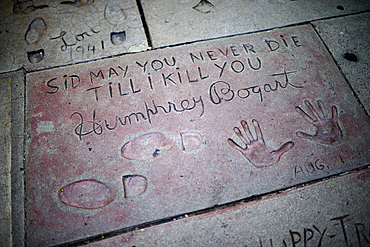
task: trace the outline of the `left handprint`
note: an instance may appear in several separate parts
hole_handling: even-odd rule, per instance
[[[246,138],[238,127],[234,127],[234,132],[241,140],[246,146],[245,149],[236,143],[230,138],[228,139],[228,143],[233,147],[240,152],[257,168],[261,168],[271,166],[277,164],[283,154],[291,149],[295,144],[291,141],[284,143],[280,148],[276,150],[266,145],[263,137],[261,129],[257,120],[253,119],[252,122],[255,128],[256,138],[254,138],[246,121],[241,121],[241,124],[245,133]]]
[[[322,102],[318,99],[317,103],[323,116],[320,116],[319,114],[308,100],[304,100],[305,104],[307,107],[307,113],[298,106],[294,109],[307,121],[311,124],[315,126],[316,128],[315,134],[309,134],[301,131],[297,131],[296,134],[298,137],[315,141],[319,143],[328,145],[339,141],[343,138],[343,134],[341,129],[338,123],[338,111],[336,106],[332,106],[331,110],[332,114],[331,118],[329,117],[327,112]]]

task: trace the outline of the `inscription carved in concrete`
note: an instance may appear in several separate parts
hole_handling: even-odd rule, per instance
[[[3,44],[0,48],[0,72],[14,70],[23,67],[29,70],[38,69],[90,60],[125,53],[147,50],[147,43],[136,1],[116,1],[112,0],[106,1],[80,0],[71,1],[19,0],[4,0],[1,6],[0,16],[1,20],[0,27],[0,39]]]
[[[273,191],[363,166],[368,163],[369,120],[355,99],[341,74],[310,25],[301,26],[170,48],[44,71],[27,74],[27,182],[27,208],[29,245],[59,244],[142,223],[210,207],[262,193]],[[108,6],[105,13],[122,13],[113,6]],[[95,28],[81,36],[94,35]]]

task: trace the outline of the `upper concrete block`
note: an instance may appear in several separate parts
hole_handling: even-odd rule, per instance
[[[370,22],[370,13],[361,14],[343,17],[327,20],[317,21],[313,23],[316,29],[326,44],[359,98],[367,112],[370,113],[370,89],[369,82],[370,74],[369,70],[370,60],[370,47],[369,42],[370,32],[369,28]]]
[[[27,74],[27,149],[27,189],[28,244],[32,246],[54,245],[146,222],[206,208],[262,193],[266,193],[353,169],[369,163],[370,121],[356,100],[342,75],[310,25],[299,26],[158,50]]]
[[[273,28],[333,16],[351,13],[370,9],[370,2],[365,0],[348,0],[336,1],[332,0],[320,1],[311,0],[307,1],[300,1],[282,0],[278,1],[258,0],[232,0],[228,1],[218,0],[197,0],[175,1],[151,0],[143,0],[143,7],[154,47],[160,47],[174,44],[207,39],[255,31]]]
[[[24,66],[27,70],[40,69],[60,65],[75,63],[130,52],[142,51],[147,49],[147,44],[140,17],[135,0],[125,1],[96,1],[92,0],[84,1],[47,1],[41,0],[25,1],[7,0],[0,3],[0,37],[1,43],[0,72],[14,70]]]

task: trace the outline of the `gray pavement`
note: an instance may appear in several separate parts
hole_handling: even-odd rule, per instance
[[[369,13],[363,13],[365,14],[354,15],[327,20],[323,20],[314,22],[313,23],[320,36],[328,47],[334,58],[345,75],[354,91],[367,112],[369,114],[370,106],[369,81],[370,75],[368,68],[369,68],[369,45],[368,38],[370,34],[369,28]]]
[[[174,2],[166,1],[82,1],[7,0],[0,3],[0,39],[2,43],[0,62],[1,119],[0,226],[0,246],[75,246],[85,244],[101,246],[370,246],[368,166],[369,162],[369,106],[368,1],[241,1],[191,0]]]
[[[280,194],[267,197],[252,203],[248,203],[212,212],[194,216],[184,215],[182,219],[142,229],[88,244],[86,246],[181,246],[366,246],[370,244],[368,236],[369,223],[367,218],[370,213],[370,208],[363,205],[369,205],[369,182],[367,178],[369,174],[369,169],[347,175],[297,189],[290,190]]]
[[[307,1],[286,1],[248,0],[250,1],[236,0],[227,1],[217,0],[210,1],[202,0],[171,1],[153,0],[143,0],[142,2],[146,18],[152,39],[154,47],[162,47],[170,45],[220,37],[250,32],[269,29],[324,18],[359,12],[368,10],[370,6],[369,1],[349,1],[315,1],[311,0]]]
[[[1,245],[8,246],[11,244],[11,227],[12,223],[11,216],[11,178],[10,174],[11,160],[11,95],[11,78],[6,76],[2,76],[0,83],[1,101],[1,110],[0,108],[1,115],[0,122],[3,127],[1,131],[1,143],[0,158],[1,162],[0,181],[0,193],[1,197],[0,210],[0,222],[1,236],[0,241]]]

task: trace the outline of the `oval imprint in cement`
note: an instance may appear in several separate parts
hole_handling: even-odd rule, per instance
[[[86,209],[95,209],[104,207],[111,203],[115,198],[113,191],[109,187],[109,186],[102,182],[94,179],[86,179],[70,183],[61,188],[58,193],[58,196],[61,202],[69,206]]]
[[[174,141],[162,133],[158,132],[150,132],[152,133],[147,133],[139,136],[130,141],[126,142],[121,149],[121,153],[124,158],[131,160],[143,160],[141,161],[147,160],[154,159],[162,155],[166,152],[170,150],[174,143]]]

